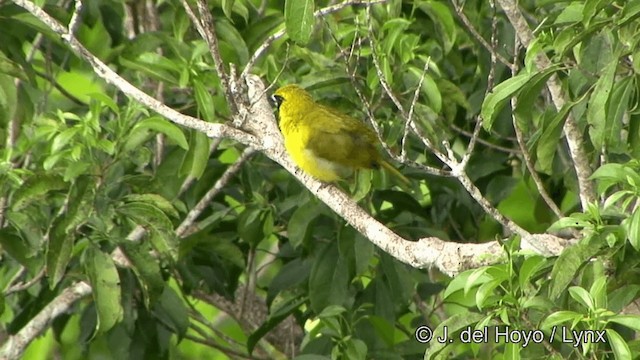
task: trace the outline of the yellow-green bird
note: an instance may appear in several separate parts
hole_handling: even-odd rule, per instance
[[[330,107],[316,103],[307,91],[294,83],[277,89],[272,97],[278,108],[279,120],[279,126],[285,140],[285,148],[297,165],[307,173],[321,181],[332,182],[350,176],[354,170],[359,168],[376,169],[383,167],[407,185],[411,182],[389,163],[383,159],[376,146],[377,138],[374,132],[359,120],[338,111]]]

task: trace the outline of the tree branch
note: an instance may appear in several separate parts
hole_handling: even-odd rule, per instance
[[[78,282],[66,289],[49,303],[18,332],[7,339],[0,349],[0,359],[19,359],[33,339],[42,334],[55,318],[69,310],[75,302],[90,294],[92,289],[86,282]]]

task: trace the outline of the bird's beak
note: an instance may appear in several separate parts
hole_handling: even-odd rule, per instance
[[[284,99],[282,96],[273,94],[271,97],[271,100],[274,106],[279,110],[280,107]]]

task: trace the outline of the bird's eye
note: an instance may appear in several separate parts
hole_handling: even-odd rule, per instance
[[[284,101],[284,97],[283,97],[279,95],[272,95],[271,98],[275,106],[279,109],[281,105]]]

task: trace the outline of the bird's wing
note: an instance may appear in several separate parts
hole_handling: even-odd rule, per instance
[[[354,125],[358,120],[323,107],[318,109],[311,114],[308,123],[313,129],[310,134],[306,147],[314,152],[315,155],[330,161],[344,166],[355,167],[371,167],[373,159],[371,154],[377,154],[369,138],[369,134],[363,124]]]

